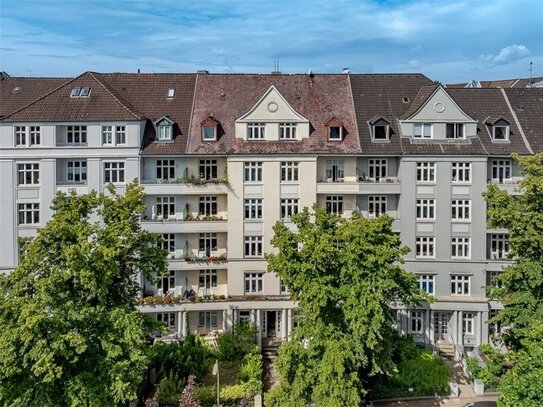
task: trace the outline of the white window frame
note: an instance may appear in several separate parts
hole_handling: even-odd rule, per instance
[[[259,122],[255,122],[253,123],[247,123],[247,130],[246,139],[249,140],[264,140],[265,138],[265,131],[266,127],[265,123]]]
[[[451,202],[451,221],[456,222],[471,222],[471,200],[467,199],[452,199]]]
[[[40,126],[32,126],[21,125],[17,126],[14,126],[14,141],[16,147],[28,147],[37,146],[41,145],[41,130]]]
[[[464,312],[462,316],[462,331],[464,335],[474,335],[475,333],[475,313],[471,312]]]
[[[289,287],[287,286],[282,278],[279,278],[280,282],[280,294],[289,294],[290,292]]]
[[[436,183],[436,167],[435,162],[416,162],[416,177],[417,183]]]
[[[433,125],[430,123],[414,123],[413,128],[413,138],[418,139],[433,139]]]
[[[200,159],[199,162],[199,178],[206,180],[216,179],[218,176],[218,164],[216,159]]]
[[[424,326],[423,322],[424,318],[423,311],[419,311],[411,310],[410,313],[410,324],[409,328],[411,333],[420,334],[424,331]]]
[[[37,145],[41,145],[41,130],[40,126],[29,126],[29,144],[30,146]]]
[[[451,258],[456,259],[471,259],[471,238],[467,237],[451,237]]]
[[[507,259],[510,252],[509,234],[505,233],[492,233],[490,237],[490,255],[492,260],[502,260]]]
[[[510,126],[508,125],[501,124],[497,124],[492,126],[492,140],[495,141],[501,142],[505,142],[509,141],[510,131]],[[502,129],[503,134],[503,138],[497,138],[496,135],[496,131],[498,128]]]
[[[423,291],[431,295],[435,295],[435,281],[436,279],[434,274],[419,274],[419,288]]]
[[[218,315],[217,311],[200,311],[198,315],[198,327],[202,327],[206,329],[206,330],[210,330],[217,327],[218,325]]]
[[[175,312],[168,312],[164,313],[158,313],[156,314],[156,318],[157,322],[159,322],[163,323],[169,328],[173,330],[176,326],[176,322],[175,319],[176,319]]]
[[[217,139],[217,126],[215,125],[206,125],[202,126],[202,140],[205,141],[216,141]],[[212,133],[212,137],[208,137],[209,134],[207,133],[208,129],[211,129]]]
[[[262,182],[263,170],[263,163],[259,161],[251,161],[247,162],[244,162],[244,183],[258,183]]]
[[[420,198],[416,200],[416,220],[421,221],[435,221],[436,207],[435,203],[435,199],[431,198]]]
[[[512,163],[510,159],[493,159],[491,166],[491,181],[499,183],[503,183],[512,181]]]
[[[343,139],[343,126],[337,125],[330,125],[332,126],[328,126],[328,140],[331,141],[342,141]],[[334,128],[338,128],[338,132],[337,136],[332,136],[332,129]]]
[[[218,202],[216,196],[203,196],[199,198],[199,215],[204,216],[216,216],[218,212]]]
[[[329,195],[331,196],[326,196],[326,208],[329,213],[339,216],[342,216],[344,212],[344,200],[343,196],[339,195]]]
[[[156,162],[155,172],[157,180],[162,181],[175,180],[176,178],[175,169],[176,167],[174,159],[157,159]]]
[[[387,214],[387,196],[383,195],[384,196],[378,195],[368,195],[368,217],[376,217],[382,214]]]
[[[244,272],[244,294],[263,294],[263,272]]]
[[[263,257],[263,240],[262,236],[244,236],[244,257],[249,258],[254,258]]]
[[[244,220],[258,220],[262,219],[263,209],[263,199],[259,198],[253,198],[249,199],[244,199]]]
[[[211,232],[212,233],[208,232],[204,233],[199,233],[199,251],[207,256],[211,255],[218,250],[218,237],[217,233]]]
[[[199,271],[199,278],[198,287],[204,289],[212,289],[217,287],[218,283],[218,275],[217,270],[205,269]]]
[[[471,291],[471,276],[467,275],[458,274],[454,274],[450,276],[451,288],[451,295],[456,296],[469,296]]]
[[[104,183],[122,184],[125,183],[125,162],[107,161],[104,164]],[[109,181],[107,175],[109,172]]]
[[[155,201],[156,209],[156,213],[157,217],[162,217],[162,219],[168,219],[172,217],[172,216],[176,217],[176,207],[175,196],[157,196]]]
[[[446,123],[446,133],[445,135],[446,139],[465,139],[465,127],[464,123]],[[453,128],[452,136],[450,138],[448,133],[449,131],[449,126],[452,126]]]
[[[16,126],[14,127],[15,139],[15,146],[27,146],[28,139],[27,126]]]
[[[345,176],[344,164],[344,160],[339,160],[334,159],[330,160],[326,160],[326,178],[327,182],[341,182],[344,180]]]
[[[164,124],[157,124],[156,128],[157,133],[156,137],[158,142],[164,142],[171,141],[173,137],[173,125],[165,120],[161,120],[163,121],[159,122]]]
[[[282,140],[297,140],[297,123],[279,123],[279,139]]]
[[[369,178],[378,182],[379,182],[381,178],[386,178],[388,173],[388,159],[368,159],[368,174]]]
[[[39,163],[34,162],[30,163],[17,163],[17,185],[19,186],[36,185],[40,185],[40,167]]]
[[[87,165],[87,160],[68,160],[66,164],[66,179],[68,183],[73,184],[87,184],[87,174],[88,170]]]
[[[372,132],[373,140],[376,141],[385,141],[389,140],[390,136],[390,126],[387,124],[374,124],[372,127]],[[378,138],[377,135],[377,128],[384,128],[384,138]]]
[[[435,258],[435,237],[427,236],[416,236],[416,248],[415,252],[416,258],[426,258],[431,259]]]
[[[101,128],[102,140],[102,144],[105,145],[114,145],[114,135],[113,126],[111,125],[103,125]]]
[[[161,248],[168,251],[168,253],[174,253],[176,249],[176,241],[175,234],[173,233],[164,233],[161,235],[164,241],[162,242],[161,243]]]
[[[281,208],[280,219],[285,220],[290,220],[291,216],[298,213],[299,209],[299,199],[297,198],[282,198],[281,201]]]
[[[40,224],[40,204],[35,202],[29,203],[17,203],[18,213],[17,221],[18,219],[18,225],[36,225]]]
[[[73,145],[87,145],[87,125],[68,125],[66,128],[66,144]],[[72,141],[69,140],[71,135]]]
[[[453,162],[451,168],[451,182],[461,184],[467,184],[471,183],[471,167],[472,169],[471,163],[465,162]]]
[[[280,180],[282,183],[287,182],[299,182],[299,162],[295,161],[282,161],[280,165],[280,170],[281,176]]]
[[[126,126],[122,125],[123,126],[115,126],[115,141],[116,145],[125,145],[126,143],[126,135],[127,137],[126,130]]]

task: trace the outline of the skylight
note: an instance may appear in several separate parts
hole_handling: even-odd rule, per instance
[[[16,86],[14,87],[12,92],[15,94],[18,94],[22,89],[22,87],[18,86]]]
[[[89,87],[83,87],[82,89],[81,87],[80,97],[86,97],[90,96],[91,88]]]
[[[169,88],[167,93],[167,97],[169,98],[173,98],[175,94],[175,89],[173,88]]]
[[[89,97],[91,92],[91,88],[89,87],[74,87],[70,93],[70,97],[74,98],[78,98]]]
[[[80,87],[76,87],[72,89],[70,96],[73,97],[79,97],[81,92],[81,88]]]

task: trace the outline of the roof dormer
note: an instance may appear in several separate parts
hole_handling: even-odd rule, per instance
[[[335,117],[333,117],[325,123],[325,125],[328,129],[328,140],[331,141],[342,141],[344,136],[344,125],[342,121]]]
[[[371,127],[372,141],[388,141],[390,138],[390,124],[388,120],[382,116],[375,116],[367,122]]]
[[[219,123],[216,119],[211,116],[209,116],[201,122],[202,136],[202,141],[216,141],[218,137],[218,129]]]
[[[490,116],[485,119],[485,123],[489,128],[492,137],[492,141],[500,142],[509,141],[510,131],[511,122],[503,116]]]
[[[161,142],[171,142],[173,138],[173,127],[174,123],[168,116],[164,116],[155,122],[156,130],[156,141]]]

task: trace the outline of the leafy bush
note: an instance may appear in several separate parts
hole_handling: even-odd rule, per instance
[[[184,380],[179,380],[177,376],[171,373],[163,377],[163,378],[157,387],[156,397],[158,402],[165,405],[171,404],[172,405],[178,405],[184,386]]]
[[[507,355],[497,352],[490,344],[484,344],[479,347],[479,351],[485,360],[486,368],[483,368],[479,366],[475,358],[468,358],[467,363],[468,370],[473,378],[482,380],[485,385],[486,386],[491,389],[496,389],[501,382],[503,376],[506,372],[508,368],[508,359]]]
[[[481,371],[482,373],[483,369],[479,364],[477,359],[473,357],[469,357],[466,362],[467,366],[467,369],[469,373],[473,378],[480,379]]]
[[[256,348],[244,357],[240,371],[239,376],[240,381],[245,384],[249,390],[255,393],[260,393],[262,390],[262,375],[263,371],[262,362],[262,356],[257,348]]]
[[[255,336],[257,332],[257,328],[245,321],[241,321],[233,327],[232,332],[221,333],[217,339],[217,345],[220,361],[226,361],[240,360],[255,347],[256,342],[255,340]]]
[[[220,389],[220,401],[222,406],[235,406],[250,393],[250,389],[244,384],[225,386]],[[216,402],[216,387],[212,386],[203,386],[197,388],[195,391],[195,396],[201,403],[202,407],[212,407]]]

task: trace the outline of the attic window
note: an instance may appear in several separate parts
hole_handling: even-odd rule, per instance
[[[217,131],[219,123],[217,120],[216,120],[211,116],[201,122],[202,134],[202,140],[205,141],[216,141],[217,139]]]
[[[22,89],[23,88],[19,86],[15,86],[13,89],[12,93],[15,94],[21,93],[20,92]]]
[[[334,118],[331,119],[325,124],[328,128],[328,140],[331,141],[341,141],[343,138],[343,123],[338,119],[334,117]]]
[[[91,88],[87,87],[83,87],[82,89],[81,87],[80,97],[86,97],[90,96],[91,90]]]
[[[79,97],[81,93],[81,89],[80,87],[76,87],[72,89],[70,96],[73,97]]]
[[[389,125],[384,123],[378,123],[373,126],[373,132],[374,140],[388,140],[389,136]]]
[[[493,128],[493,140],[498,141],[507,141],[509,138],[509,125],[507,125],[504,121],[503,123],[499,123],[494,125]]]
[[[89,97],[91,92],[91,88],[89,87],[74,87],[71,92],[70,95],[70,97],[74,98],[85,97]]]
[[[408,97],[403,97],[402,101],[404,102],[402,103],[408,103],[410,102],[410,98]]]
[[[157,123],[157,140],[160,141],[171,141],[172,139],[172,123],[169,121],[165,119],[161,120]]]
[[[464,124],[462,123],[447,123],[446,126],[446,138],[449,139],[464,139],[465,137],[464,128]]]
[[[173,88],[169,88],[167,93],[167,97],[169,98],[173,98],[175,95],[175,89]]]

